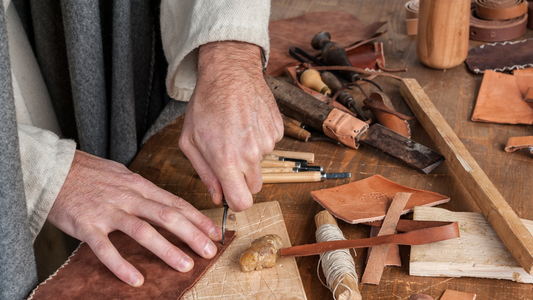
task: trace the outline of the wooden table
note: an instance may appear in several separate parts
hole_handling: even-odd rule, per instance
[[[471,122],[471,116],[483,76],[471,74],[464,64],[449,70],[433,70],[422,65],[416,55],[416,37],[406,36],[404,1],[369,0],[305,1],[273,0],[271,20],[293,17],[307,12],[343,9],[353,14],[366,23],[386,20],[388,33],[379,39],[384,45],[387,68],[409,68],[401,77],[417,79],[422,87],[481,167],[520,217],[533,220],[532,196],[533,168],[533,157],[525,150],[509,154],[503,151],[506,140],[509,136],[533,135],[532,127],[521,125],[501,125]],[[358,151],[324,142],[303,143],[290,138],[285,138],[275,146],[279,149],[312,152],[316,153],[316,164],[323,166],[328,172],[352,172],[352,178],[314,183],[290,184],[266,184],[254,198],[255,203],[277,200],[281,206],[292,244],[297,245],[315,242],[314,215],[323,209],[310,197],[310,191],[332,187],[363,179],[378,174],[403,185],[433,191],[449,196],[451,201],[441,207],[456,211],[479,211],[467,190],[445,162],[429,175],[424,175],[379,152],[363,146]],[[183,118],[180,118],[147,141],[130,168],[161,187],[189,201],[198,209],[214,208],[209,193],[187,159],[177,146]],[[402,267],[386,267],[379,286],[363,286],[362,291],[363,299],[407,299],[412,293],[426,293],[438,299],[446,288],[476,293],[479,299],[533,299],[532,285],[508,281],[471,278],[435,278],[410,276],[408,271],[409,257],[409,247],[401,247]],[[316,273],[318,256],[296,259],[308,299],[332,299],[331,292],[320,283]],[[389,79],[377,79],[400,112],[413,115],[399,94],[399,83]],[[347,238],[367,238],[370,232],[366,226],[348,224],[341,221],[340,226]],[[417,121],[411,121],[411,128],[414,140],[435,149],[431,139]],[[361,276],[365,266],[366,250],[358,249],[356,260],[356,271]],[[533,37],[533,30],[529,30],[521,39]],[[471,41],[469,47],[476,47],[482,43]]]

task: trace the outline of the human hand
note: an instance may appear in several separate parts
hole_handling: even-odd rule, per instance
[[[214,204],[220,204],[224,194],[230,208],[234,211],[243,211],[253,204],[252,195],[260,191],[262,184],[261,160],[274,149],[275,143],[283,138],[283,122],[274,98],[263,77],[260,50],[258,46],[241,42],[227,41],[207,44],[200,46],[198,65],[198,78],[196,87],[187,107],[184,124],[179,142],[180,148],[188,158],[211,194]]]
[[[125,233],[158,256],[170,266],[181,272],[186,272],[192,269],[194,261],[160,235],[149,223],[162,227],[173,233],[204,258],[212,258],[218,250],[211,240],[220,240],[222,234],[220,228],[186,201],[156,186],[139,175],[131,172],[121,164],[96,157],[80,151],[76,151],[70,171],[48,216],[48,220],[62,231],[88,244],[100,260],[121,280],[133,286],[141,286],[145,279],[138,270],[123,258],[109,240],[107,235],[112,231],[119,230]]]

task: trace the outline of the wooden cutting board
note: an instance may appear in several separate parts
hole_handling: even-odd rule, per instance
[[[251,209],[237,213],[228,211],[227,229],[237,231],[237,237],[220,258],[196,285],[193,289],[184,295],[183,299],[192,300],[229,299],[233,300],[242,299],[254,299],[303,300],[307,299],[295,259],[291,258],[278,259],[276,266],[273,268],[250,272],[242,272],[239,263],[240,256],[249,246],[251,242],[255,239],[268,234],[276,234],[281,237],[284,247],[290,247],[291,245],[283,217],[277,201],[254,204]],[[201,211],[220,226],[222,221],[223,208]]]
[[[526,283],[533,283],[533,276],[528,274],[513,257],[482,213],[466,212],[453,212],[442,208],[426,207],[415,207],[413,220],[429,221],[446,221],[459,223],[460,238],[411,247],[409,274],[419,276],[442,277],[473,277],[503,279]],[[522,219],[521,220],[528,230],[533,233],[533,221]]]

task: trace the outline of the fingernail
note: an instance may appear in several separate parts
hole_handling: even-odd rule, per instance
[[[217,226],[213,226],[210,232],[210,238],[216,240],[220,239],[222,234],[222,229]]]
[[[129,283],[132,286],[137,287],[141,285],[140,275],[136,274],[132,276]]]
[[[215,245],[211,242],[208,242],[205,247],[203,253],[205,258],[209,258],[213,257],[216,253],[217,250]]]
[[[186,272],[192,269],[193,262],[192,262],[191,258],[190,258],[186,256],[180,262],[178,266],[179,271],[184,272]]]

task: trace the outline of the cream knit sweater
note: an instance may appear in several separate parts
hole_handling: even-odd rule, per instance
[[[47,91],[34,56],[28,43],[13,5],[10,0],[3,0],[8,27],[8,32],[17,114],[19,125],[19,137],[25,192],[27,200],[27,206],[31,229],[34,239],[40,231],[69,171],[75,151],[75,145],[73,141],[58,139],[60,134]],[[164,51],[169,64],[166,82],[169,95],[176,100],[188,101],[195,87],[197,71],[198,47],[203,44],[219,41],[230,40],[252,43],[262,47],[267,56],[269,48],[268,27],[270,0],[231,0],[227,1],[213,0],[181,1],[163,0],[161,4],[161,28]],[[43,119],[43,111],[47,112]]]

